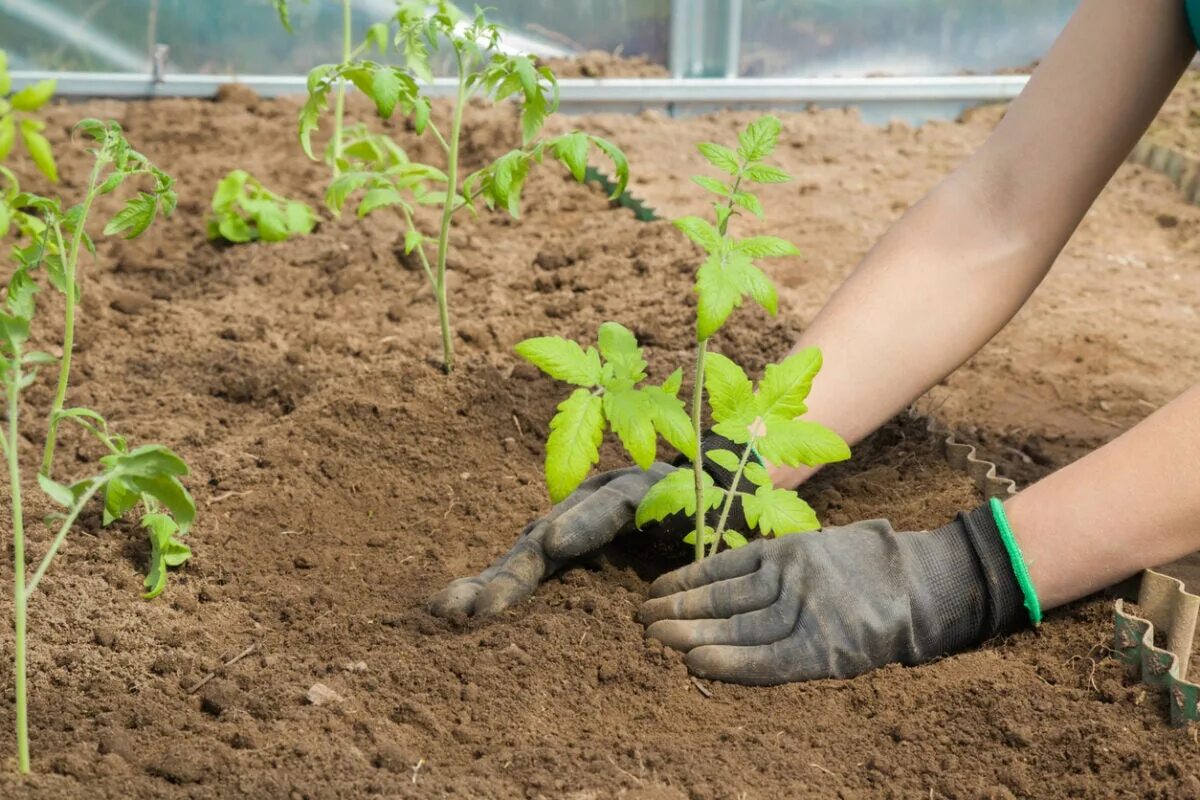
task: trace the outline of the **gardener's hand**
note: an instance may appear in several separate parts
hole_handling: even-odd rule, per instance
[[[454,581],[430,601],[430,612],[439,616],[458,614],[484,616],[497,613],[529,597],[542,581],[554,573],[565,561],[598,551],[623,532],[633,529],[636,509],[648,489],[677,467],[658,461],[647,472],[635,467],[602,473],[588,479],[573,493],[552,509],[548,515],[529,524],[512,549],[479,575]]]
[[[1006,631],[1025,619],[1021,592],[989,507],[984,506],[932,532],[896,533],[886,521],[874,520],[819,532],[759,541],[661,576],[651,587],[652,598],[642,606],[638,617],[647,626],[646,635],[687,654],[687,667],[698,676],[739,683],[761,685],[830,677],[847,678],[890,663],[916,664],[959,650]]]

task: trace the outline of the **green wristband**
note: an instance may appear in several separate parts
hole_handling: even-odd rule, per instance
[[[1028,612],[1031,623],[1035,626],[1039,625],[1042,619],[1041,606],[1022,554],[1007,519],[1003,505],[999,498],[993,497],[989,501],[993,517],[1010,560],[1017,582],[1024,596],[1024,606]]]

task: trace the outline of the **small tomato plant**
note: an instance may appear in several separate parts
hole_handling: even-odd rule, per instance
[[[537,66],[531,56],[497,53],[501,29],[488,22],[481,9],[471,19],[443,0],[430,10],[424,2],[402,2],[396,16],[395,46],[403,50],[405,66],[399,67],[356,58],[372,46],[385,49],[388,29],[382,22],[369,30],[365,41],[343,63],[315,67],[308,79],[309,97],[299,115],[299,138],[306,153],[313,158],[311,137],[335,87],[339,98],[347,80],[373,101],[380,116],[388,119],[398,110],[410,117],[417,134],[428,132],[436,139],[445,158],[444,168],[411,162],[399,147],[380,144],[383,137],[359,131],[351,142],[340,124],[340,103],[335,109],[330,158],[336,175],[326,196],[329,207],[339,213],[352,193],[363,191],[357,210],[360,217],[387,206],[401,215],[406,226],[404,251],[416,253],[437,300],[444,370],[451,371],[454,361],[446,278],[451,226],[454,215],[465,208],[475,212],[477,201],[519,217],[522,187],[531,167],[549,155],[563,163],[577,181],[585,181],[589,150],[595,148],[612,159],[618,180],[612,196],[620,196],[628,180],[628,165],[620,149],[603,139],[576,130],[549,140],[537,139],[546,117],[557,108],[557,83],[550,69]],[[496,103],[512,96],[520,100],[523,145],[464,178],[460,173],[460,142],[465,105],[475,95]],[[445,134],[430,117],[430,102],[418,82],[431,80],[430,53],[444,44],[449,48],[457,72],[452,116]],[[440,207],[441,213],[437,233],[421,231],[413,217],[417,205]],[[433,242],[433,259],[425,249]]]
[[[269,242],[283,241],[292,237],[310,233],[317,222],[313,209],[303,202],[287,199],[270,191],[259,181],[241,169],[232,171],[217,184],[211,204],[214,216],[207,222],[207,235],[210,240],[223,239],[232,243],[244,243],[260,239]]]
[[[38,170],[53,183],[58,181],[57,167],[50,144],[43,134],[45,123],[34,116],[52,97],[56,88],[56,80],[42,80],[11,94],[11,78],[8,71],[6,53],[0,49],[0,162],[4,162],[12,151],[18,135]]]
[[[21,194],[13,201],[13,208],[26,210],[21,216],[23,229],[32,243],[13,249],[18,262],[29,272],[44,266],[51,285],[65,296],[63,346],[57,386],[49,418],[49,428],[40,472],[49,478],[52,470],[58,427],[67,397],[75,336],[76,311],[81,294],[80,260],[83,249],[95,256],[95,244],[85,229],[95,200],[118,189],[127,179],[142,178],[149,188],[140,190],[104,225],[103,234],[135,238],[145,232],[160,214],[171,215],[177,202],[173,179],[132,148],[117,122],[86,119],[77,124],[75,129],[92,140],[93,166],[82,202],[65,209],[58,199]]]
[[[30,576],[27,569],[21,462],[21,392],[34,383],[39,367],[55,365],[57,359],[47,353],[26,350],[36,310],[35,297],[40,288],[32,275],[50,259],[52,226],[34,215],[55,206],[54,202],[19,191],[12,173],[0,168],[6,185],[0,195],[6,219],[14,221],[21,232],[34,232],[36,256],[30,257],[29,248],[16,248],[18,259],[0,303],[0,380],[3,384],[7,423],[0,442],[9,481],[13,561],[14,677],[18,768],[23,774],[30,771],[27,694],[27,618],[29,601],[85,506],[98,494],[105,496],[105,522],[111,522],[113,513],[123,513],[141,502],[148,511],[141,519],[151,538],[152,554],[146,597],[152,597],[162,590],[167,565],[182,563],[191,552],[176,538],[186,533],[195,516],[195,504],[179,478],[189,473],[186,464],[167,448],[156,444],[130,449],[123,438],[112,435],[102,417],[90,409],[72,408],[50,418],[52,422],[65,418],[77,420],[107,444],[110,452],[100,459],[101,472],[65,485],[40,472],[37,477],[41,490],[62,509],[47,518],[58,529]]]
[[[821,351],[811,347],[767,367],[757,388],[733,360],[709,350],[709,341],[748,295],[773,315],[777,309],[777,290],[754,260],[766,257],[796,255],[799,251],[788,241],[774,236],[733,237],[728,231],[731,219],[746,212],[763,218],[762,204],[746,185],[787,182],[791,176],[764,161],[774,150],[781,128],[778,119],[765,115],[740,132],[737,150],[713,142],[698,145],[701,155],[728,178],[695,177],[694,182],[719,197],[713,204],[715,224],[697,216],[684,216],[673,223],[708,255],[697,271],[696,358],[690,420],[677,397],[682,373],[679,369],[660,387],[633,388],[645,377],[645,363],[631,333],[621,340],[618,359],[606,352],[603,326],[599,352],[550,336],[520,342],[517,352],[553,377],[581,386],[558,409],[547,446],[546,472],[553,502],[561,501],[580,484],[598,458],[597,449],[606,419],[640,467],[647,468],[655,455],[656,432],[697,465],[711,461],[733,474],[729,489],[719,488],[704,470],[695,466],[675,470],[653,486],[640,503],[635,520],[639,527],[681,512],[695,517],[695,526],[684,540],[693,545],[696,561],[715,554],[722,543],[733,549],[747,543],[743,533],[726,529],[734,503],[740,501],[748,527],[768,537],[819,529],[816,513],[793,490],[774,487],[765,463],[793,466],[825,464],[849,458],[849,447],[836,433],[815,422],[800,419],[807,410],[805,401],[822,363]],[[703,450],[702,424],[706,394],[715,432],[738,447]],[[611,413],[605,403],[618,376],[622,390],[639,394],[637,400],[622,400]],[[708,512],[718,512],[712,525]],[[646,395],[656,391],[654,404]]]

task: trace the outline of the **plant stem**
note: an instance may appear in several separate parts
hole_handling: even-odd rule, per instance
[[[752,440],[745,447],[738,466],[734,474],[729,488],[726,493],[725,502],[715,531],[714,540],[709,555],[712,556],[716,554],[735,498],[737,494],[737,488],[740,483],[743,472],[752,450]]]
[[[107,161],[98,157],[90,177],[88,188],[72,238],[71,247],[64,260],[65,286],[65,299],[63,349],[56,392],[49,416],[48,429],[40,474],[51,477],[60,414],[64,406],[69,383],[73,349],[75,315],[78,291],[77,267],[80,249],[90,208],[96,195],[100,174]],[[55,230],[59,255],[63,256],[63,242],[60,228],[56,222]]]
[[[335,102],[334,125],[331,142],[333,150],[333,161],[332,168],[335,179],[340,175],[340,162],[343,152],[343,125],[346,90],[346,78],[339,78]],[[346,64],[353,58],[352,47],[352,11],[351,0],[342,0],[343,21],[342,64]]]
[[[696,446],[696,456],[693,467],[695,483],[696,503],[695,526],[695,561],[701,561],[705,557],[703,535],[705,527],[706,508],[703,475],[702,415],[703,407],[704,366],[708,343],[706,338],[698,343],[695,371],[695,381],[693,391],[692,413],[693,433]]]
[[[704,498],[703,468],[702,423],[704,380],[704,365],[709,339],[703,339],[698,342],[695,372],[695,383],[693,389],[692,416],[693,433],[696,444],[696,455],[694,466],[696,504],[695,529],[695,561],[701,561],[705,557],[703,536],[706,513]],[[734,206],[732,195],[737,192],[741,181],[741,173],[745,166],[742,162],[730,194],[728,207],[731,212]],[[719,232],[722,237],[726,236],[729,214],[725,218],[719,225]],[[733,485],[736,486],[740,473],[740,469]],[[725,519],[724,514],[720,522],[723,526]],[[713,555],[716,551],[716,542],[714,542]]]
[[[457,178],[460,136],[464,109],[467,97],[466,72],[461,54],[456,51],[458,67],[458,89],[452,120],[447,158],[447,196],[444,203],[438,241],[435,289],[438,307],[443,349],[443,369],[447,374],[452,371],[454,359],[448,308],[446,280],[446,268],[451,220],[458,194]]]
[[[25,590],[26,600],[34,592],[50,565],[82,510],[96,493],[110,481],[109,477],[93,479],[91,486],[77,500],[69,513],[65,518],[59,530]]]
[[[23,775],[30,772],[28,730],[26,674],[26,621],[27,597],[25,585],[25,562],[23,513],[18,452],[20,440],[18,419],[20,385],[22,381],[20,348],[15,346],[7,388],[8,435],[6,448],[7,466],[10,480],[12,529],[14,561],[14,680],[18,769]]]

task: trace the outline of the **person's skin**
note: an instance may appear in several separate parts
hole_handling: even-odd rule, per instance
[[[809,418],[827,425],[853,444],[886,422],[971,357],[1009,321],[1034,291],[1093,202],[1149,124],[1196,52],[1180,0],[1085,0],[984,146],[913,207],[874,247],[799,338],[795,349],[816,346],[824,350],[824,367],[808,398]],[[1195,388],[1100,450],[1048,477],[1006,503],[1008,516],[1044,608],[1059,606],[1134,573],[1200,550],[1200,471],[1190,468],[1200,463],[1200,388]],[[773,468],[776,485],[797,486],[811,474],[810,469]]]

